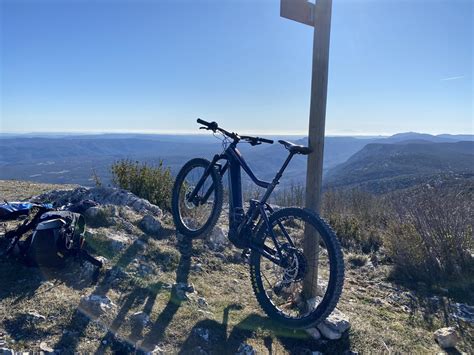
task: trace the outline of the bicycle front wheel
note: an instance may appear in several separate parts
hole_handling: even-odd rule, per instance
[[[250,258],[250,273],[253,289],[260,306],[269,317],[291,328],[303,328],[315,325],[324,320],[334,309],[341,295],[344,277],[344,264],[340,244],[335,234],[326,222],[317,215],[309,210],[296,208],[284,208],[271,215],[269,219],[272,234],[264,224],[257,235],[258,244],[271,258],[264,256],[261,250],[252,250]],[[312,251],[313,255],[303,254],[303,248],[305,229],[309,232],[312,238],[319,238],[316,250]],[[303,294],[303,282],[308,273],[313,276],[317,273],[317,280],[312,280],[317,291],[310,296]]]
[[[222,209],[223,197],[223,188],[221,178],[216,169],[212,168],[207,176],[204,176],[206,170],[210,163],[207,159],[197,158],[191,160],[186,163],[177,175],[172,192],[172,211],[173,217],[177,231],[188,237],[193,238],[210,231],[216,224]],[[194,198],[190,199],[193,192],[195,192]],[[194,191],[199,184],[202,185],[195,191]]]

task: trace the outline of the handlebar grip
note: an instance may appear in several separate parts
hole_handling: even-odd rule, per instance
[[[203,120],[199,118],[197,119],[197,123],[208,126],[210,125],[210,123]]]
[[[272,144],[275,142],[272,140],[263,138],[259,138],[260,141],[264,143]]]
[[[201,124],[207,127],[207,129],[214,131],[214,132],[219,128],[217,123],[213,121],[214,122],[208,122],[203,120],[199,118],[197,119],[197,123]]]

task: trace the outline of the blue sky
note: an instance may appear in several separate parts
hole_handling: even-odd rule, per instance
[[[313,31],[311,27],[279,17],[279,1],[221,0],[88,1],[84,0],[1,0],[0,127],[1,132],[62,131],[169,132],[196,132],[195,117],[218,121],[223,126],[241,132],[274,133],[303,133],[307,131],[309,106],[312,41]],[[329,135],[386,134],[407,131],[435,133],[473,133],[473,0],[408,0],[400,1],[378,0],[334,0],[330,56],[328,103],[326,130]]]

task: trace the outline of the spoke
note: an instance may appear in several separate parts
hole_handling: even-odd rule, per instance
[[[268,284],[270,288],[271,289],[272,289],[272,285],[271,284],[268,280],[264,273],[262,271],[262,275],[264,279],[265,279]]]

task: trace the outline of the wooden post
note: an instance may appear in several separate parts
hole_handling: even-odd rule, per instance
[[[328,77],[329,50],[332,4],[332,0],[316,0],[315,4],[311,3],[306,0],[281,0],[281,16],[314,27],[312,73],[308,143],[313,152],[308,156],[306,186],[306,207],[319,213],[321,201],[324,143]],[[305,227],[304,240],[304,251],[308,264],[308,271],[303,282],[303,292],[307,299],[314,298],[317,294],[319,242],[319,235],[313,230]]]

